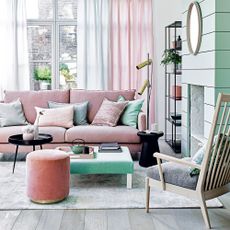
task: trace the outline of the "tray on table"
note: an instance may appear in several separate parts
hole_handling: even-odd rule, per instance
[[[89,147],[89,154],[74,154],[69,146],[61,146],[56,148],[56,149],[63,151],[69,154],[70,158],[73,159],[94,159],[95,157],[94,151],[93,147]]]

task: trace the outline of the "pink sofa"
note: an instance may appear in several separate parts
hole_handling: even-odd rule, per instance
[[[54,101],[62,103],[77,103],[87,101],[89,101],[88,114],[88,121],[91,123],[101,104],[104,98],[116,101],[119,95],[123,96],[128,100],[133,100],[135,95],[135,90],[106,91],[86,90],[51,90],[47,91],[6,91],[4,102],[10,102],[19,98],[20,98],[27,121],[33,124],[36,117],[35,106],[47,108],[48,106],[47,101]],[[129,147],[131,153],[136,153],[140,151],[141,146],[140,139],[137,135],[137,131],[143,131],[146,127],[146,118],[145,114],[141,112],[138,118],[138,129],[129,126],[119,125],[115,127],[95,126],[91,125],[83,126],[77,126],[67,129],[60,127],[40,127],[40,132],[51,134],[53,137],[53,143],[43,146],[47,148],[54,148],[61,145],[71,145],[73,140],[77,138],[81,138],[85,140],[88,145],[97,145],[103,142],[116,142]],[[11,153],[15,151],[15,146],[8,144],[8,137],[14,134],[21,133],[22,126],[14,126],[10,127],[4,127],[0,128],[0,152]],[[27,152],[31,151],[31,147],[22,147],[18,148],[20,152]]]

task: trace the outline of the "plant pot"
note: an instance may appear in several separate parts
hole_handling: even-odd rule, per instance
[[[181,100],[182,95],[181,91],[182,93],[182,87],[177,85],[173,85],[171,89],[172,91],[171,92],[171,96],[177,100]]]
[[[170,73],[174,73],[175,71],[175,64],[171,63],[172,64],[168,64],[167,67],[167,72]]]
[[[32,133],[23,133],[23,140],[33,140],[34,138],[34,134]]]
[[[41,81],[39,82],[40,86],[40,90],[48,90],[52,87],[50,87],[50,82],[45,81]]]

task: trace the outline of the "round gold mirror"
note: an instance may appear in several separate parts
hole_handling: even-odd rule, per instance
[[[201,9],[198,2],[194,2],[189,5],[189,7],[187,17],[187,40],[189,51],[194,55],[196,55],[199,51],[201,45],[202,33],[202,18]]]

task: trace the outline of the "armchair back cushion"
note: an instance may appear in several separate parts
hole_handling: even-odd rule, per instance
[[[85,101],[89,101],[88,112],[88,120],[91,124],[102,103],[105,97],[106,99],[113,101],[117,101],[119,96],[123,96],[126,100],[134,100],[135,92],[135,90],[117,90],[109,91],[91,90],[71,90],[70,93],[70,103],[80,103]]]
[[[49,108],[48,107],[48,101],[53,101],[61,103],[69,103],[69,90],[45,90],[43,91],[6,91],[5,94],[4,102],[8,103],[18,99],[19,98],[22,104],[25,116],[28,122],[33,124],[36,118],[36,114],[35,107]]]

